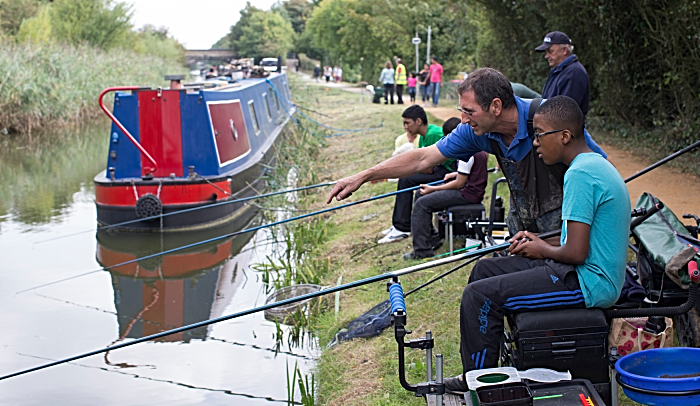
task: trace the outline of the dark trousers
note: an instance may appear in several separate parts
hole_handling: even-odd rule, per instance
[[[396,194],[396,196],[392,219],[393,226],[400,231],[407,232],[411,232],[411,223],[412,209],[415,191]],[[433,182],[444,179],[444,177],[449,171],[442,165],[434,166],[433,173],[429,174],[425,174],[421,173],[412,175],[405,178],[399,178],[397,190],[399,190]]]
[[[416,197],[411,218],[411,229],[413,240],[413,249],[415,253],[424,256],[433,256],[433,247],[437,245],[440,241],[438,232],[434,227],[432,221],[433,213],[437,212],[452,206],[473,204],[464,198],[459,190],[441,190],[425,195],[421,195],[419,190],[416,193]]]
[[[503,319],[505,314],[529,311],[582,308],[586,307],[574,266],[550,260],[533,260],[518,256],[507,256],[479,260],[473,269],[468,284],[464,290],[460,306],[460,351],[464,373],[471,370],[497,367],[499,351],[504,325]]]
[[[398,104],[403,104],[402,96],[403,88],[404,85],[398,85],[397,83],[396,88],[397,100]]]
[[[389,104],[389,100],[391,104],[395,104],[393,99],[394,95],[394,84],[384,84],[384,90],[385,104]]]
[[[410,97],[410,101],[413,102],[415,102],[416,98],[416,88],[414,87],[409,87],[408,89],[408,93]]]

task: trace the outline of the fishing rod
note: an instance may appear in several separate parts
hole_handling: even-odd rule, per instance
[[[629,182],[646,173],[674,159],[682,155],[699,146],[700,146],[700,140],[678,151],[655,163],[648,167],[625,179],[625,183]]]
[[[337,181],[332,181],[298,188],[262,194],[233,200],[228,200],[207,205],[177,211],[169,213],[164,213],[157,215],[136,219],[114,224],[97,227],[97,231],[135,223],[143,221],[147,221],[184,213],[221,206],[224,205],[248,201],[277,195],[295,192],[321,187],[333,185],[337,183]],[[37,244],[69,237],[94,231],[91,229],[75,233],[39,241],[33,244]]]
[[[49,363],[6,375],[0,376],[0,380],[6,379],[81,359],[87,357],[137,344],[193,329],[237,318],[262,311],[286,305],[348,289],[366,285],[371,283],[409,274],[438,266],[455,262],[475,256],[480,256],[508,248],[511,243],[506,243],[433,261],[424,263],[382,274],[330,288],[268,304],[220,317],[196,323],[140,338],[132,341],[118,344]]]
[[[230,233],[217,237],[167,250],[105,267],[56,281],[23,290],[16,293],[18,294],[74,279],[91,274],[144,260],[194,247],[232,237],[249,232],[255,231],[306,218],[360,204],[381,199],[399,194],[416,190],[420,188],[420,185],[407,188],[384,194],[333,207],[328,208],[310,213],[308,213],[282,220]],[[444,182],[444,180],[440,180],[433,182],[427,184],[429,185],[437,185]]]

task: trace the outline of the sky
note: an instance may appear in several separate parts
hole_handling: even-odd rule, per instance
[[[201,2],[189,0],[121,0],[126,3],[133,5],[133,11],[132,22],[137,29],[146,24],[150,24],[159,27],[163,26],[168,27],[170,34],[174,37],[188,49],[208,49],[218,40],[230,31],[230,26],[235,24],[240,16],[239,11],[245,8],[246,0],[205,0]],[[268,10],[276,0],[252,0],[251,4],[260,9]]]

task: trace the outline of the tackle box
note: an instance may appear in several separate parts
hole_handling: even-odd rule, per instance
[[[519,371],[537,367],[547,368],[557,371],[570,371],[574,379],[588,379],[605,400],[610,399],[609,366],[607,352],[608,325],[601,309],[568,309],[560,310],[519,313],[508,316],[510,332],[506,332],[504,350],[504,361],[510,361]]]
[[[535,406],[582,406],[581,396],[582,394],[588,405],[597,406],[606,406],[606,404],[591,383],[591,382],[585,379],[576,379],[569,381],[564,381],[553,383],[545,383],[529,384],[531,390]]]
[[[478,400],[479,406],[533,406],[533,394],[528,385],[522,382],[512,382],[510,383],[493,385],[477,388],[476,393]]]

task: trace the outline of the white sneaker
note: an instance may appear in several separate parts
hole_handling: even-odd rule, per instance
[[[409,237],[410,236],[410,232],[403,232],[396,229],[392,227],[392,230],[384,237],[377,242],[380,244],[389,243],[401,240]]]
[[[382,235],[386,235],[393,231],[394,229],[393,225],[392,227],[389,228],[381,231],[381,233]]]

